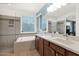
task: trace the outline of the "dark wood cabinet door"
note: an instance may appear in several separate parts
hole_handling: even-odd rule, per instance
[[[65,49],[53,43],[50,43],[50,48],[54,49],[56,52],[55,54],[58,56],[62,56],[60,55],[64,56],[65,54]]]
[[[51,49],[53,48],[48,47],[49,55],[51,56],[55,56],[55,50]]]
[[[39,53],[42,57],[43,55],[43,39],[41,37],[39,40]]]
[[[66,56],[79,56],[79,55],[76,54],[70,51],[66,50]]]
[[[39,39],[36,35],[35,40],[35,47],[38,52],[39,50]]]
[[[63,56],[63,54],[56,52],[56,56]]]
[[[44,56],[48,56],[49,55],[47,47],[44,46]]]
[[[44,46],[44,56],[55,56],[55,51],[50,48],[51,47]]]

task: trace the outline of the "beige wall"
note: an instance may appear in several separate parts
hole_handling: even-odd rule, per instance
[[[25,36],[31,36],[35,34],[31,33],[29,34],[23,33],[25,34],[21,33],[20,32],[20,22],[19,18],[15,20],[14,18],[15,22],[14,23],[14,27],[9,27],[9,19],[7,19],[8,17],[7,15],[7,18],[3,17],[4,18],[0,18],[0,49],[9,48],[14,47],[14,43],[18,37]],[[11,18],[12,18],[12,17],[11,16]]]

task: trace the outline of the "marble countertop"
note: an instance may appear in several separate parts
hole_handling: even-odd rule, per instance
[[[45,39],[46,40],[47,40],[60,46],[64,48],[73,52],[77,54],[79,54],[79,37],[73,36],[66,37],[64,36],[52,36],[49,34],[35,34],[38,36]]]

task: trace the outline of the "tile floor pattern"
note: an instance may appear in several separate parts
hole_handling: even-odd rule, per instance
[[[15,55],[13,49],[8,49],[4,50],[0,50],[0,56],[35,56],[39,56],[39,53],[35,50],[37,49],[34,49],[30,51],[24,52],[26,51],[22,52],[24,51],[19,52],[17,55]]]

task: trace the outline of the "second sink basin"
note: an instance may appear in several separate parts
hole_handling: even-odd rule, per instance
[[[69,40],[67,40],[63,38],[58,38],[53,40],[52,38],[52,40],[58,42],[62,44],[71,45],[75,44],[77,42],[73,42]]]

